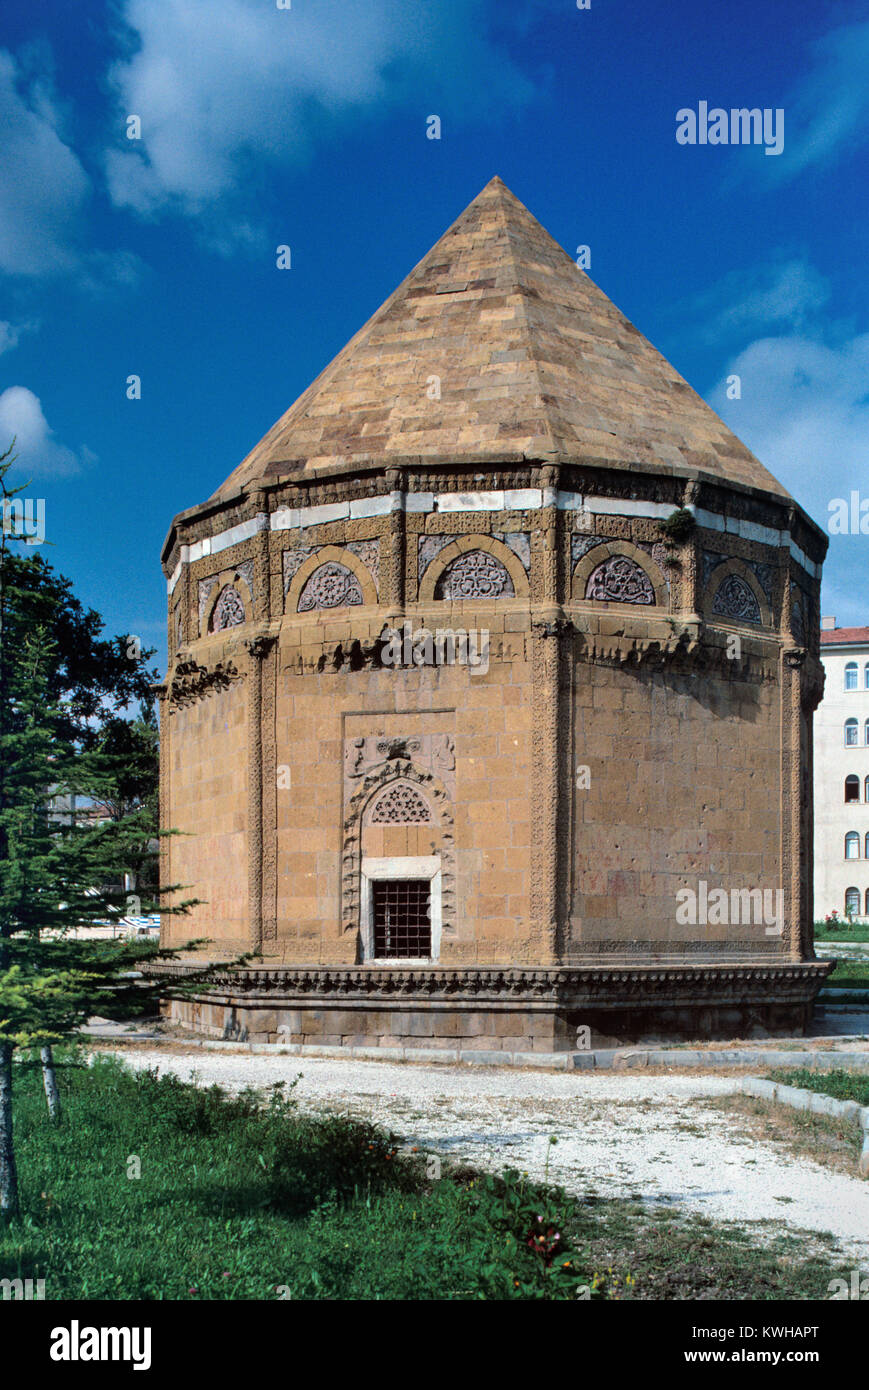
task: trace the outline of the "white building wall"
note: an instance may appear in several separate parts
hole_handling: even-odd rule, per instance
[[[869,802],[865,780],[869,777],[869,744],[866,727],[869,716],[869,642],[821,648],[821,658],[826,674],[824,697],[816,712],[814,726],[814,920],[821,921],[834,910],[844,917],[847,888],[858,888],[860,896],[859,920],[868,920],[869,864],[866,837],[869,832]],[[845,803],[845,778],[851,774],[859,777],[859,801]],[[850,832],[858,833],[858,858],[845,858],[845,836]],[[845,724],[847,719],[857,719],[857,745],[852,747],[845,744]],[[858,682],[855,690],[845,690],[845,667],[856,662]]]

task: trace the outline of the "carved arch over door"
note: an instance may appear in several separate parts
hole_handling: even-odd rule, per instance
[[[344,931],[358,931],[361,925],[362,834],[369,807],[375,809],[385,791],[391,790],[394,784],[402,784],[417,792],[438,819],[441,836],[441,870],[442,878],[441,901],[443,936],[454,936],[456,928],[456,891],[454,817],[451,799],[440,781],[408,760],[400,758],[387,760],[369,770],[347,805],[342,846],[342,922]]]

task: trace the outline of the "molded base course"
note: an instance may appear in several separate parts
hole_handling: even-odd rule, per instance
[[[183,997],[171,995],[171,978],[183,979],[184,969],[157,969],[168,978],[164,1014],[189,1029],[217,1039],[341,1048],[442,1050],[496,1054],[561,1053],[673,1040],[752,1038],[802,1035],[811,1020],[813,1001],[828,970],[824,964],[813,962],[777,966],[701,967],[592,972],[580,991],[577,971],[536,971],[536,980],[505,979],[505,972],[475,971],[473,981],[434,971],[391,972],[388,978],[349,969],[343,977],[335,970],[243,970],[236,976],[226,972],[215,991],[192,990]],[[465,997],[449,998],[450,988]]]

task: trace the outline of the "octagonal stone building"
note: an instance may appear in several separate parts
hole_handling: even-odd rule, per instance
[[[496,177],[208,501],[175,517],[162,554],[169,595],[169,670],[161,692],[162,824],[185,833],[164,841],[162,876],[203,900],[191,918],[164,917],[163,944],[207,936],[210,959],[257,952],[257,960],[218,971],[216,990],[168,999],[173,1016],[210,1035],[302,1043],[548,1052],[649,1037],[754,1035],[803,1029],[826,970],[812,952],[811,718],[820,696],[819,580],[827,539],[782,487]]]

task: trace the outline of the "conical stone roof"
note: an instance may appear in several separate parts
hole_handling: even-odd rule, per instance
[[[330,466],[345,469],[415,457],[475,459],[483,463],[529,458],[630,469],[634,465],[703,472],[789,498],[786,491],[699,396],[566,253],[498,177],[493,178],[402,283],[230,475],[216,497],[256,481]]]

